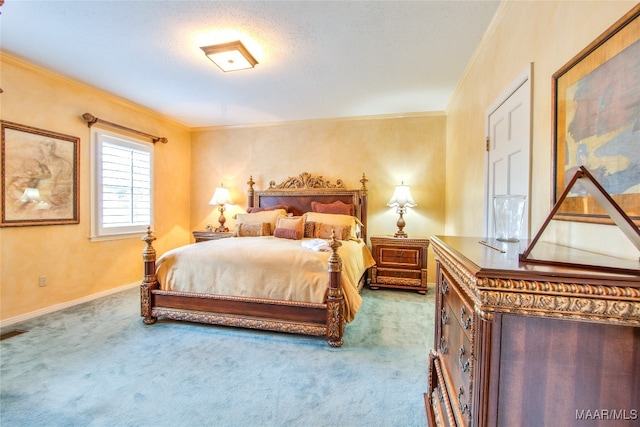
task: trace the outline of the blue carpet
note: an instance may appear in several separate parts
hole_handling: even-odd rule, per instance
[[[0,423],[3,427],[29,426],[426,426],[423,395],[427,387],[427,358],[433,343],[434,299],[432,294],[424,296],[411,292],[363,289],[363,305],[355,320],[346,326],[343,348],[330,348],[322,338],[167,321],[148,326],[143,324],[139,314],[138,289],[132,289],[5,328],[29,332],[0,341]]]

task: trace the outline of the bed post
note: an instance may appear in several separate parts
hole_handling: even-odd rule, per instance
[[[255,207],[254,204],[254,191],[253,186],[255,183],[252,178],[252,176],[251,175],[249,181],[246,182],[249,186],[249,187],[247,191],[248,201],[248,207]]]
[[[330,281],[327,300],[327,326],[326,335],[328,344],[333,347],[342,347],[345,322],[344,316],[345,306],[344,297],[342,293],[341,280],[342,261],[338,253],[338,248],[342,245],[335,237],[335,231],[332,232],[330,245],[332,252],[329,258],[329,269]]]
[[[157,239],[152,234],[151,228],[148,226],[146,234],[140,239],[146,243],[146,246],[143,251],[144,271],[144,278],[141,284],[140,290],[141,304],[141,315],[144,319],[144,324],[152,324],[156,322],[158,318],[151,316],[152,312],[151,295],[152,291],[158,287],[158,283],[155,266],[156,258],[156,252],[152,245],[152,242]]]
[[[367,205],[368,193],[366,185],[368,181],[365,176],[365,174],[363,171],[361,182],[362,186],[360,190],[360,198],[361,196],[360,205],[360,210],[361,222],[363,223],[362,232],[362,237],[366,246],[367,243],[367,210],[368,212]]]

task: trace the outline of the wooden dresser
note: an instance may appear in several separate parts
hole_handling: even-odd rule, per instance
[[[428,425],[491,426],[640,426],[640,274],[616,274],[593,270],[518,263],[518,254],[524,251],[527,242],[507,243],[488,241],[490,245],[503,249],[504,253],[479,243],[479,238],[437,236],[430,239],[437,265],[435,338],[434,347],[429,356],[428,391],[424,394]]]

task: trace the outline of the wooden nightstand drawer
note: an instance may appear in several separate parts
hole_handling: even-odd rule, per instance
[[[379,267],[403,268],[412,269],[420,269],[422,265],[422,256],[423,247],[411,248],[398,248],[381,245],[378,249],[378,258]]]
[[[192,233],[196,242],[196,243],[205,241],[214,240],[231,237],[233,236],[233,232],[220,232],[198,231],[193,231]]]
[[[376,289],[380,287],[417,290],[421,293],[427,293],[427,255],[429,240],[420,238],[400,238],[371,236],[372,251],[376,264],[371,271],[370,289]]]
[[[399,279],[395,281],[407,281],[407,283],[412,283],[416,285],[416,286],[420,286],[422,278],[422,269],[416,270],[382,268],[378,267],[376,268],[377,282],[380,283],[387,283],[385,282],[393,283],[395,279]]]

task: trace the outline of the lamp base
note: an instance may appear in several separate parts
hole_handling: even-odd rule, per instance
[[[220,215],[218,219],[219,225],[214,231],[215,232],[227,232],[229,231],[228,227],[225,226],[226,219],[224,215],[224,209],[225,211],[224,205],[220,205],[219,208]]]
[[[403,216],[404,212],[404,208],[400,207],[398,210],[399,216],[399,218],[396,225],[397,225],[398,229],[394,235],[395,238],[407,238],[408,236],[406,232],[403,229],[406,224],[404,219]]]

